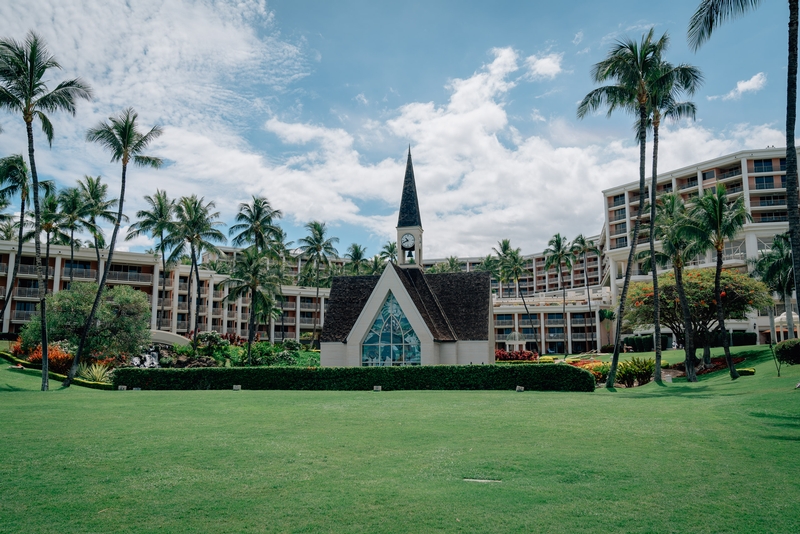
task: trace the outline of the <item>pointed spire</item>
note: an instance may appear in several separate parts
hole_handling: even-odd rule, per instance
[[[409,145],[407,164],[403,187],[397,228],[405,227],[422,226],[416,188],[410,149]]]

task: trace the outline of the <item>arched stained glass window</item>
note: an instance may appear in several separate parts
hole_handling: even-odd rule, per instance
[[[392,293],[390,291],[362,345],[362,366],[389,366],[420,365],[420,341]]]

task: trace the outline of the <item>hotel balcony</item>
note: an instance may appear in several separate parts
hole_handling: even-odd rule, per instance
[[[176,329],[180,331],[184,331],[188,330],[189,325],[188,321],[178,321],[177,324]]]
[[[39,288],[17,287],[13,289],[12,294],[14,298],[19,299],[31,299],[38,300],[39,296]]]
[[[8,272],[8,264],[6,263],[0,263],[0,275],[5,274]]]
[[[35,312],[36,311],[30,310],[14,310],[13,314],[11,317],[13,321],[29,321]]]
[[[166,280],[166,284],[165,289],[170,290],[168,289],[172,289],[173,285],[173,281],[170,277]],[[159,281],[158,284],[159,288],[162,288],[164,281],[163,277],[159,277]]]
[[[214,300],[218,300],[224,298],[224,291],[217,291],[216,289],[213,293],[212,297]]]
[[[153,279],[153,274],[149,273],[128,272],[116,271],[108,271],[107,281],[138,283],[152,283]]]
[[[300,317],[299,320],[299,324],[313,326],[315,320],[314,318]],[[319,326],[321,321],[317,320],[316,321],[317,326]]]
[[[515,321],[511,320],[495,320],[494,325],[495,323],[495,327],[513,327]]]
[[[92,269],[73,268],[72,271],[72,275],[74,279],[89,280],[96,280],[97,274],[97,270]],[[69,280],[71,268],[67,267],[63,267],[61,271],[61,276],[62,280]]]

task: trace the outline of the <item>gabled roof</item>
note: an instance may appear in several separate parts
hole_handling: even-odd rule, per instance
[[[410,149],[409,147],[406,170],[403,187],[397,227],[409,227],[422,226],[414,175]]]
[[[335,277],[332,282],[330,295],[323,328],[320,338],[321,342],[328,342],[337,341],[344,342],[348,336],[379,280],[381,276],[346,276],[344,277]]]

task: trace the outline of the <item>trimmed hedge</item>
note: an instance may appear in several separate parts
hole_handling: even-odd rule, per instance
[[[789,339],[781,342],[775,345],[774,351],[777,358],[780,362],[790,365],[800,364],[800,339]]]
[[[568,365],[526,365],[522,366],[488,365],[466,366],[420,366],[408,367],[302,368],[280,367],[157,369],[119,368],[114,371],[114,389],[123,384],[130,389],[136,387],[146,390],[168,390],[231,389],[236,384],[247,390],[329,390],[356,391],[373,390],[373,386],[381,386],[383,391],[398,390],[513,390],[520,385],[527,390],[592,392],[595,387],[594,377],[588,371]]]

